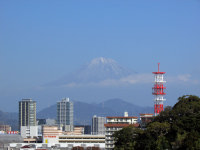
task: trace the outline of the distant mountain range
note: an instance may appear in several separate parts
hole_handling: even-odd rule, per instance
[[[75,97],[80,94],[81,90],[84,89],[85,91],[84,96],[87,95],[88,99],[91,99],[91,90],[95,91],[95,96],[99,98],[107,92],[107,95],[107,96],[112,97],[116,95],[116,97],[120,96],[121,89],[117,89],[114,93],[112,90],[112,89],[116,87],[120,87],[125,84],[129,84],[130,85],[139,82],[146,82],[145,79],[149,80],[149,78],[141,76],[134,71],[129,70],[124,68],[118,64],[115,60],[107,58],[100,57],[94,59],[89,63],[85,65],[80,69],[57,80],[47,84],[43,87],[57,87],[55,88],[50,88],[48,92],[46,91],[49,94],[54,93],[54,94],[59,92],[59,94],[64,93],[66,94],[66,90],[72,95]],[[77,101],[74,101],[74,124],[91,124],[91,120],[94,115],[101,116],[123,116],[124,111],[128,111],[130,116],[139,116],[139,113],[152,113],[153,109],[152,107],[144,107],[138,106],[120,99],[116,98],[117,99],[112,99],[99,103],[89,103]],[[18,122],[18,113],[5,113],[0,111],[0,121],[6,124],[10,124],[16,129]],[[37,118],[56,118],[56,104],[46,108],[37,113]],[[70,87],[82,87],[80,88],[72,88],[71,90],[74,92],[70,93],[69,91]],[[46,101],[41,101],[42,105],[46,105]],[[104,89],[104,85],[110,88]],[[97,88],[96,86],[100,86],[102,88]],[[53,103],[54,103],[54,99],[52,99]],[[113,86],[111,88],[108,86]],[[68,86],[69,88],[64,88]],[[112,92],[108,92],[108,91],[112,91]]]
[[[13,131],[14,130],[18,130],[18,113],[4,112],[0,111],[0,124],[3,125],[11,125]]]
[[[96,104],[91,104],[84,102],[77,101],[73,101],[74,105],[74,124],[77,125],[90,125],[91,123],[92,118],[94,115],[107,117],[105,116],[122,116],[124,115],[124,111],[128,111],[130,117],[131,116],[139,116],[140,113],[153,113],[153,108],[151,107],[141,107],[125,101],[121,99],[116,98],[114,99],[106,100],[106,101]],[[14,113],[4,112],[0,111],[0,124],[7,124],[11,125],[13,131],[14,130],[18,130],[18,113]],[[57,112],[57,105],[55,104],[42,110],[37,113],[37,119],[42,119],[47,118],[56,119]]]
[[[148,89],[149,91],[146,90],[148,84],[152,84],[151,77],[154,78],[151,75],[141,74],[134,71],[130,69],[127,69],[118,64],[115,60],[108,58],[99,57],[93,59],[88,63],[84,65],[79,69],[68,74],[58,79],[45,84],[39,87],[38,90],[43,96],[41,99],[48,99],[50,105],[55,104],[55,97],[66,95],[75,99],[79,100],[79,99],[85,102],[93,102],[97,103],[103,99],[113,97],[122,97],[124,94],[123,98],[130,102],[132,101],[132,98],[137,99],[138,104],[141,105],[147,101],[147,94],[151,93],[151,87]],[[91,103],[89,108],[96,108],[96,110],[104,110],[105,114],[108,114],[106,110],[109,109],[109,112],[118,113],[119,111],[112,108],[104,104],[104,108],[100,107],[101,103],[97,105]],[[46,105],[46,100],[41,100],[41,108],[44,108]],[[140,95],[141,85],[143,90],[148,91],[145,93]],[[141,107],[136,106],[138,107],[134,107],[134,112],[140,112],[136,111]],[[55,109],[53,112],[57,110],[51,105],[51,109]],[[51,114],[52,112],[48,112]],[[75,117],[77,116],[75,113]],[[129,107],[129,105],[126,106]],[[121,107],[118,108],[121,109]]]
[[[138,106],[120,99],[115,98],[117,99],[112,99],[102,102],[98,104],[91,104],[83,102],[78,101],[74,101],[74,124],[91,124],[91,120],[94,115],[101,116],[105,116],[103,117],[110,116],[122,116],[124,115],[124,111],[128,111],[130,117],[131,116],[139,116],[139,113],[153,113],[153,108],[151,107],[144,107]],[[55,118],[56,120],[56,109],[57,105],[56,104],[44,109],[37,114],[37,118]]]

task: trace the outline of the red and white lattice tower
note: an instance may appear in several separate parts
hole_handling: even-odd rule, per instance
[[[155,95],[154,104],[154,112],[156,117],[162,110],[163,112],[163,101],[165,101],[164,96],[165,95],[167,94],[163,91],[167,88],[166,87],[165,88],[163,84],[167,81],[164,81],[163,74],[164,76],[165,72],[160,72],[159,67],[160,63],[158,63],[158,70],[157,72],[153,72],[154,76],[155,74],[154,88],[153,86],[152,91],[153,89],[152,94]]]

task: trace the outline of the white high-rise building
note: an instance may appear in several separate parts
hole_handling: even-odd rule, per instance
[[[38,128],[37,130],[36,119],[36,102],[31,99],[22,99],[22,101],[19,101],[19,124],[20,132],[23,138],[32,137],[39,135],[37,133]]]
[[[73,104],[70,100],[69,102],[69,98],[63,98],[61,102],[57,102],[57,123],[60,128],[64,131],[73,131]]]
[[[22,101],[19,101],[19,127],[22,126],[36,126],[36,102],[31,99],[22,99]]]
[[[95,135],[104,135],[105,133],[105,129],[104,125],[106,122],[106,118],[104,117],[97,117],[95,114],[92,119],[92,134]]]

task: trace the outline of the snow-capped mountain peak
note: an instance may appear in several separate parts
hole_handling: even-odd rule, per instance
[[[112,59],[108,58],[100,57],[93,59],[90,64],[91,65],[103,64],[116,63],[116,61]]]
[[[88,74],[86,75],[91,77],[89,78],[100,79],[112,79],[121,78],[121,77],[129,75],[131,72],[128,70],[119,65],[115,60],[109,58],[99,57],[94,59],[80,71],[80,75],[86,76],[84,75]]]
[[[89,63],[85,65],[80,69],[60,79],[55,82],[54,81],[55,85],[80,85],[85,84],[83,85],[94,84],[103,83],[103,84],[111,81],[112,82],[121,79],[130,75],[134,74],[136,73],[131,71],[127,69],[126,69],[118,64],[115,60],[109,58],[99,57],[100,58],[95,58]]]

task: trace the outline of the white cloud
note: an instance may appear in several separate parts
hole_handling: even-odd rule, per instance
[[[186,82],[190,80],[191,76],[190,74],[185,74],[181,75],[177,75],[179,76],[177,78],[181,81],[182,81]]]
[[[124,86],[137,84],[148,83],[152,83],[153,79],[153,78],[152,74],[136,74],[134,75],[129,75],[129,76],[118,79],[108,79],[97,82],[80,83],[73,82],[68,84],[65,84],[64,87],[74,87],[91,86],[102,86],[100,87],[105,86],[122,86],[122,85]]]
[[[199,80],[192,78],[194,77],[190,74],[180,74],[182,75],[172,76],[167,76],[167,82],[175,84],[179,83],[177,84],[199,84],[200,83]]]
[[[69,88],[86,87],[100,87],[123,86],[127,86],[139,84],[149,84],[153,85],[154,79],[154,75],[149,73],[147,74],[143,73],[145,74],[135,74],[131,75],[118,79],[107,79],[99,81],[94,82],[94,81],[83,82],[73,81],[72,82],[61,85],[58,86],[58,88],[66,87]],[[190,74],[181,74],[183,75],[169,76],[165,75],[164,77],[164,81],[165,79],[167,83],[174,84],[198,84],[200,83],[199,80],[194,80]]]

